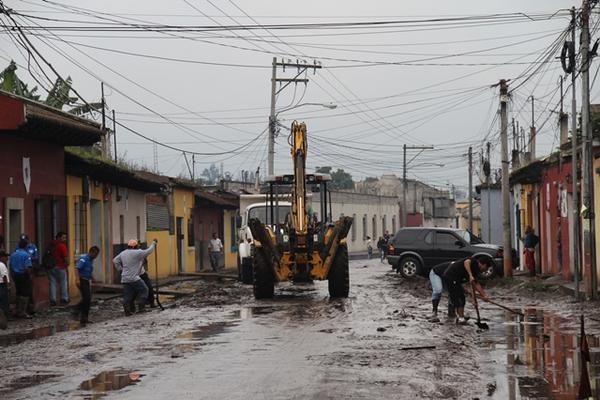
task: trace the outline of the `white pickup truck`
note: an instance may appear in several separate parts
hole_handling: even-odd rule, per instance
[[[267,214],[267,209],[266,198],[264,194],[249,194],[240,196],[240,209],[244,211],[241,217],[241,223],[238,232],[238,271],[240,279],[243,283],[252,283],[252,250],[253,238],[248,225],[249,218],[258,218],[262,223],[268,222],[273,230],[275,226],[271,225],[271,216]],[[280,202],[275,202],[279,206],[274,208],[273,220],[277,220],[279,224],[283,225],[289,217],[291,209],[291,202],[289,201],[289,195],[280,195]],[[309,200],[312,198],[312,193],[308,195]],[[309,201],[309,207],[311,202]]]

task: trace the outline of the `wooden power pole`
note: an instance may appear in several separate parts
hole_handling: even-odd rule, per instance
[[[504,277],[512,277],[512,248],[511,237],[510,214],[510,197],[509,174],[508,141],[508,118],[507,114],[508,92],[507,81],[503,79],[500,82],[500,109],[501,119],[500,117],[501,128],[500,132],[501,138],[501,151],[502,173],[501,183],[502,195],[503,223],[503,249],[504,253],[503,262]]]

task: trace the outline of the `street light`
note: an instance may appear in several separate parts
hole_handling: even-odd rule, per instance
[[[337,105],[332,103],[321,103],[308,102],[304,103],[301,103],[294,106],[282,109],[278,111],[275,115],[276,116],[283,112],[298,108],[304,106],[310,106],[308,105],[315,106],[319,106],[330,109],[334,109],[337,108]]]

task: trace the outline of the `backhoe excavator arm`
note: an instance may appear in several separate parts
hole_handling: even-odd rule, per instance
[[[308,229],[308,214],[306,204],[306,167],[307,145],[307,133],[305,124],[294,121],[291,128],[291,153],[294,169],[294,180],[292,190],[292,205],[291,209],[292,215],[292,226],[298,238],[298,245],[304,245]]]

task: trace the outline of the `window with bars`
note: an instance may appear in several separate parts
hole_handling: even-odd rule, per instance
[[[195,246],[195,242],[194,227],[193,218],[190,217],[188,220],[187,233],[187,241],[188,247],[193,247]]]
[[[363,238],[363,240],[366,240],[368,235],[367,217],[367,216],[368,215],[364,214],[362,222]]]
[[[87,249],[87,202],[85,202],[84,197],[78,196],[75,201],[74,208],[74,216],[75,214],[74,223],[74,231],[75,235],[74,240],[74,247],[75,254],[83,254]]]
[[[353,217],[353,222],[351,226],[351,240],[354,241],[356,240],[356,214],[353,214],[352,219]]]
[[[387,229],[387,216],[385,215],[383,216],[382,217],[382,231],[384,234]]]
[[[375,215],[373,215],[372,220],[372,229],[373,239],[377,239],[378,234],[376,233],[378,232],[377,227],[377,216]]]
[[[394,216],[396,215],[392,216],[392,235],[396,233],[396,216]]]

